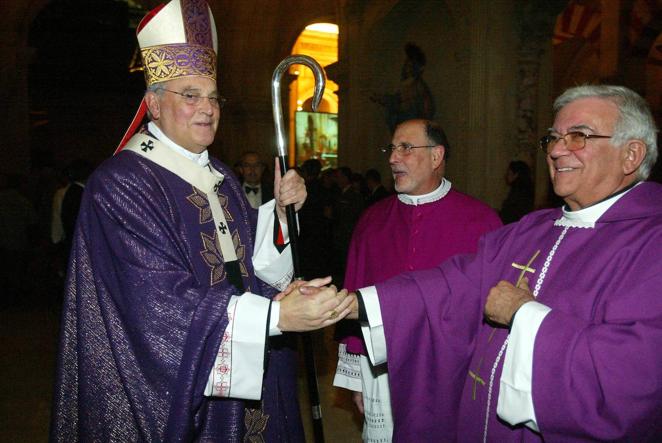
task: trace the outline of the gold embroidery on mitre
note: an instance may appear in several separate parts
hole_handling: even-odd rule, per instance
[[[269,419],[269,415],[265,414],[261,409],[245,408],[245,419],[246,433],[244,438],[244,442],[255,443],[264,443],[264,439],[262,435],[266,428]]]
[[[186,44],[169,44],[148,47],[140,49],[147,86],[181,77],[192,76],[203,76],[216,80],[216,54],[212,48],[198,45]]]

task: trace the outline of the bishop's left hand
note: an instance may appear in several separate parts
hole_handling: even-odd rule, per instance
[[[299,211],[303,205],[307,197],[307,193],[304,180],[294,169],[289,169],[281,179],[280,166],[277,157],[275,161],[274,195],[276,202],[276,209],[280,220],[285,223],[286,217],[286,213],[285,209],[289,204],[294,204],[295,211]]]
[[[500,281],[497,285],[490,289],[484,309],[484,314],[487,320],[494,324],[506,327],[509,327],[514,315],[523,304],[535,300],[528,286],[528,280],[525,276],[517,287],[507,281]]]

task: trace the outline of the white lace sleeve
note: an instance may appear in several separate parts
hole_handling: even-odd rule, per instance
[[[343,388],[358,392],[362,391],[361,369],[360,360],[360,355],[347,353],[346,344],[340,343],[338,350],[338,363],[333,383],[334,386]]]

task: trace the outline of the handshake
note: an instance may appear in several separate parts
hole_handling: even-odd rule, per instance
[[[308,281],[294,281],[282,292],[274,297],[274,301],[280,301],[280,311],[278,327],[281,331],[291,331],[302,332],[320,329],[333,324],[348,316],[355,318],[358,311],[358,305],[355,293],[350,293],[345,289],[338,291],[334,285],[329,285],[331,278],[327,277]]]

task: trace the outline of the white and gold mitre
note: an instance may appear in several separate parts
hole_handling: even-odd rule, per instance
[[[148,13],[137,27],[137,34],[147,86],[181,77],[194,76],[204,76],[216,81],[217,57],[217,37],[215,23],[210,8],[205,0],[173,0],[165,5],[161,5]]]

